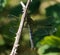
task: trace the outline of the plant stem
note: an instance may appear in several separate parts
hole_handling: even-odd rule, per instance
[[[16,34],[16,38],[11,52],[10,55],[16,55],[17,53],[16,52],[19,45],[19,42],[21,35],[24,23],[27,13],[27,10],[29,5],[31,1],[32,0],[28,0],[26,5],[24,9],[22,10],[24,11],[22,16],[20,24],[18,30]]]

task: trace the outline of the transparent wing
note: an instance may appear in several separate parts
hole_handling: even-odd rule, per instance
[[[18,30],[19,21],[19,17],[17,17],[13,15],[8,15],[9,21],[10,19],[9,28],[9,32],[14,33],[12,34],[16,34],[17,28]]]

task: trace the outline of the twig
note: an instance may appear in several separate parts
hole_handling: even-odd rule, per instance
[[[28,7],[31,1],[32,0],[28,0],[26,5],[25,8],[23,7],[24,8],[23,11],[24,11],[22,16],[20,24],[18,30],[16,34],[16,38],[14,44],[10,55],[16,55],[17,53],[16,52],[19,45],[19,40],[21,36],[22,31],[24,22],[26,17]]]
[[[29,30],[30,38],[31,48],[32,50],[34,48],[34,44],[32,38],[33,37],[32,30],[33,21],[30,16],[31,15],[27,14],[27,22]]]
[[[33,37],[32,32],[30,24],[28,28],[29,28],[30,39],[31,47],[32,50],[34,48],[34,44],[32,38]]]

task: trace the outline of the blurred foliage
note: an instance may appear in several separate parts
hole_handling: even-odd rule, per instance
[[[2,36],[0,34],[0,46],[5,44],[5,42]]]
[[[37,13],[41,2],[39,1],[41,0],[32,0],[35,2],[31,2],[29,9],[30,9],[30,13],[33,14]]]
[[[60,50],[59,52],[60,49],[55,47],[52,47],[48,45],[45,45],[41,46],[38,50],[38,54],[41,55],[60,55]]]
[[[60,41],[60,38],[52,35],[50,36],[45,36],[45,37],[41,42],[42,45],[49,44],[47,45],[58,47],[60,48],[60,43],[59,45]]]
[[[6,5],[6,0],[0,0],[0,13]]]
[[[27,54],[32,55],[60,55],[60,3],[55,2],[58,0],[56,0],[49,4],[48,1],[48,0],[32,0],[32,1],[29,7],[29,13],[33,20],[33,26],[32,24],[33,32],[33,37],[32,37],[34,44],[35,48],[38,48],[34,50],[31,50],[30,48],[30,44],[29,37],[30,39],[29,35],[29,31],[28,26],[27,28],[24,23],[24,26],[23,31],[21,36],[20,43],[20,47],[18,49],[18,55],[29,55]],[[16,34],[19,24],[20,20],[21,20],[22,10],[22,6],[20,5],[20,1],[21,1],[25,2],[23,3],[26,4],[27,0],[0,0],[0,55],[9,55],[10,52],[12,48],[15,38]],[[40,14],[40,9],[39,9],[44,2],[46,2],[49,6],[46,7],[44,6],[46,5],[42,6],[46,8],[42,8],[44,11],[45,9],[46,14],[42,15],[44,14]],[[54,5],[52,5],[50,4],[54,3]],[[51,2],[51,1],[49,0],[49,2]]]

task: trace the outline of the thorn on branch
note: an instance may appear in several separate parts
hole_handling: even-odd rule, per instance
[[[20,46],[18,45],[20,44],[16,45],[14,46],[16,47]]]

